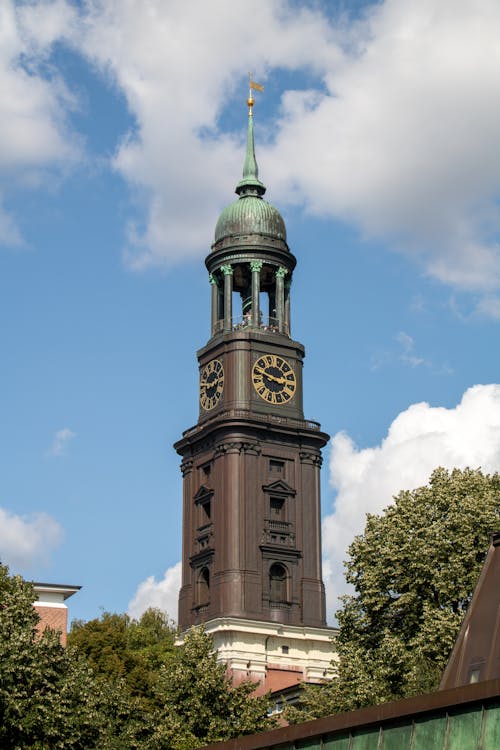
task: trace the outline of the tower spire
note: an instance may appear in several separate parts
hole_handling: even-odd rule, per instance
[[[252,80],[252,72],[249,75],[249,95],[247,99],[248,111],[248,123],[246,151],[242,179],[238,184],[235,192],[240,196],[252,194],[261,196],[265,194],[266,189],[262,182],[258,179],[258,167],[255,154],[253,123],[253,110],[254,100],[252,90],[263,91],[263,86],[257,83]]]

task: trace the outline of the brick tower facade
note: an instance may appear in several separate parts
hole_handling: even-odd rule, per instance
[[[247,145],[243,176],[236,189],[239,198],[224,209],[216,225],[215,240],[206,261],[211,289],[210,341],[197,353],[200,377],[199,414],[197,425],[185,431],[175,447],[182,458],[183,492],[183,533],[182,584],[179,599],[179,624],[182,631],[203,621],[213,636],[219,655],[235,678],[252,677],[260,680],[262,689],[285,688],[301,680],[318,681],[325,676],[331,657],[331,629],[326,627],[324,588],[321,567],[320,495],[321,450],[329,439],[316,422],[304,420],[302,371],[305,348],[291,337],[291,283],[296,261],[287,244],[285,223],[277,210],[262,198],[266,189],[259,179],[254,149],[253,100],[250,91]]]

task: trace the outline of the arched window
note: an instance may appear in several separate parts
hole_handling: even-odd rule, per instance
[[[200,605],[208,604],[210,599],[210,573],[208,568],[205,567],[200,570],[198,577],[197,586],[197,603]]]
[[[287,572],[285,567],[277,562],[271,565],[269,573],[270,603],[287,603]]]

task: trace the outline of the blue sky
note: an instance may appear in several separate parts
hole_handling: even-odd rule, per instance
[[[106,610],[139,614],[149,603],[164,607],[175,617],[181,521],[181,479],[173,443],[197,418],[197,351],[209,337],[209,289],[204,262],[219,212],[231,200],[243,166],[248,69],[266,87],[255,106],[257,157],[267,197],[285,216],[290,247],[298,259],[292,298],[292,334],[306,346],[305,412],[333,436],[323,467],[324,554],[330,616],[342,587],[342,562],[347,544],[362,528],[366,512],[379,512],[399,489],[422,485],[436,465],[500,469],[499,286],[500,99],[498,93],[500,10],[496,2],[469,3],[398,0],[375,3],[262,2],[256,7],[220,0],[211,3],[150,0],[86,2],[0,0],[0,387],[3,395],[0,424],[0,559],[30,579],[83,585],[70,602],[71,616],[88,619]]]

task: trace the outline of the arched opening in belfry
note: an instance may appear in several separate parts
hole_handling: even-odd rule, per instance
[[[198,577],[197,586],[197,601],[198,605],[208,604],[210,599],[210,573],[209,568],[205,567],[200,570]]]
[[[224,264],[210,275],[212,287],[212,336],[221,331],[228,331],[250,328],[290,335],[290,275],[287,268],[271,263],[256,260],[231,264]]]
[[[287,570],[281,563],[273,563],[270,568],[269,575],[270,604],[286,603],[288,601],[287,592]]]

